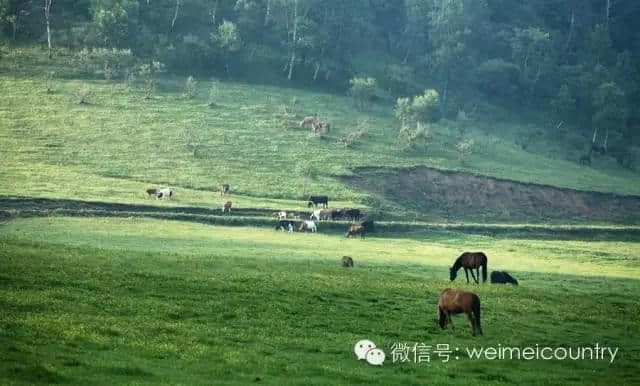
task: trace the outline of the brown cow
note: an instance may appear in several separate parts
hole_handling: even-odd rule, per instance
[[[354,262],[352,258],[349,256],[343,256],[341,260],[341,263],[343,267],[347,268],[351,268],[354,266]]]
[[[230,201],[226,201],[222,209],[222,212],[225,213],[231,213],[232,202]]]
[[[361,238],[364,238],[365,234],[365,227],[362,225],[354,225],[349,227],[347,232],[345,236],[347,237],[352,236],[354,236],[360,234]]]

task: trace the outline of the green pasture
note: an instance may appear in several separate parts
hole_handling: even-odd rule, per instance
[[[131,218],[51,218],[16,219],[0,225],[0,302],[1,382],[5,384],[46,383],[112,384],[117,383],[258,384],[422,384],[427,381],[433,384],[568,384],[637,383],[640,348],[633,332],[640,326],[638,292],[640,247],[636,241],[542,240],[475,236],[453,232],[427,232],[410,237],[371,237],[361,241],[332,234],[287,234],[264,228],[214,226],[184,222]],[[601,345],[620,347],[615,361],[542,361],[470,359],[463,355],[445,364],[435,356],[430,363],[392,363],[391,346],[397,342],[447,344],[451,347],[532,346],[571,347]],[[465,316],[454,317],[455,329],[442,331],[436,326],[436,301],[441,290],[448,287],[472,290],[481,297],[484,336],[473,338]],[[489,257],[489,270],[507,270],[519,279],[521,286],[467,285],[462,276],[452,283],[448,279],[448,267],[463,250],[483,250]],[[378,369],[356,359],[352,345],[367,337],[388,353],[387,361]],[[339,267],[340,256],[350,255],[357,261],[354,270]]]

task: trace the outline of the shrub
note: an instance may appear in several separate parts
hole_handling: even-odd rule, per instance
[[[190,99],[192,99],[196,97],[197,93],[197,80],[192,76],[190,76],[186,79],[185,86],[184,96]]]
[[[426,89],[424,94],[414,97],[411,106],[411,112],[413,115],[415,120],[426,123],[431,122],[437,122],[440,118],[440,104],[439,95],[437,91],[433,89]]]
[[[367,119],[360,119],[355,129],[339,139],[339,143],[346,147],[352,147],[356,141],[365,135],[369,129],[369,123]]]
[[[92,92],[89,88],[88,86],[84,85],[76,92],[76,103],[79,104],[84,104],[88,103],[87,100],[92,94]]]
[[[464,164],[472,153],[473,149],[473,144],[474,144],[473,140],[466,138],[464,138],[456,144],[456,148],[458,152],[459,160]]]
[[[219,88],[216,82],[212,82],[208,92],[208,106],[211,107],[215,107],[216,105],[216,101],[218,100],[219,96]]]
[[[350,80],[351,87],[350,90],[350,94],[354,100],[358,109],[362,110],[368,107],[376,93],[377,87],[377,83],[375,78],[369,77],[355,77]]]
[[[101,75],[108,80],[125,75],[128,69],[134,66],[135,59],[130,49],[118,49],[96,48],[90,49],[84,48],[76,54],[75,58],[82,70],[87,73],[91,73]]]

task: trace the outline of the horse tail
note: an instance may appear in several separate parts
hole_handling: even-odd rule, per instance
[[[477,302],[474,303],[473,308],[473,312],[476,320],[476,324],[478,331],[481,335],[483,335],[481,327],[481,309],[480,302],[479,298],[477,298]]]
[[[483,283],[487,281],[487,270],[488,272],[487,266],[488,264],[486,258],[485,261],[483,265],[482,266],[482,277]]]

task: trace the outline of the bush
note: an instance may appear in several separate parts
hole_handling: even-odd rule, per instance
[[[96,48],[90,49],[84,48],[76,54],[75,58],[82,70],[86,73],[101,75],[108,80],[118,77],[124,77],[127,72],[135,65],[135,59],[130,49],[118,49]]]
[[[365,135],[369,129],[369,123],[367,119],[360,119],[355,129],[346,135],[340,138],[338,142],[342,144],[343,146],[348,147],[352,147],[356,141]]]
[[[76,103],[79,104],[84,104],[88,103],[87,100],[92,94],[92,92],[89,88],[88,86],[84,85],[76,92]]]
[[[296,114],[292,112],[288,106],[283,104],[279,106],[274,118],[276,123],[276,126],[280,128],[285,130],[290,129],[295,129],[298,127],[298,123]]]
[[[216,82],[212,82],[208,92],[208,106],[211,107],[215,107],[216,105],[216,101],[218,100],[219,96],[219,88]]]
[[[186,79],[185,86],[184,96],[190,99],[192,99],[196,97],[197,93],[197,80],[192,76],[190,76]]]
[[[415,120],[426,123],[439,121],[440,117],[440,106],[439,95],[437,91],[433,89],[426,89],[423,95],[419,95],[414,98],[411,105],[411,111]]]
[[[362,110],[368,107],[376,93],[377,87],[377,83],[375,78],[369,77],[355,77],[350,80],[351,87],[350,90],[350,94],[354,100],[358,109]]]
[[[456,150],[458,151],[459,159],[463,164],[466,163],[473,150],[473,144],[474,144],[473,140],[466,138],[464,138],[456,144]]]

